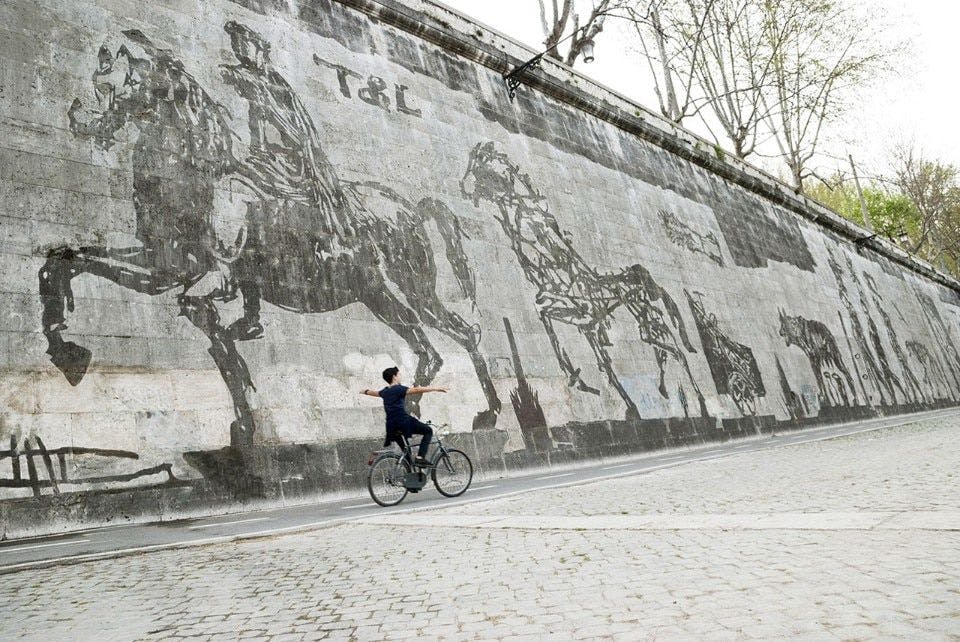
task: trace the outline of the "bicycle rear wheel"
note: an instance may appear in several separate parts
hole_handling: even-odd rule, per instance
[[[396,505],[404,499],[408,492],[403,483],[405,474],[412,471],[407,459],[402,459],[397,453],[385,453],[377,458],[370,467],[367,476],[367,483],[369,492],[373,500],[378,504],[385,507]]]
[[[459,450],[452,449],[444,451],[434,466],[431,474],[434,485],[441,494],[447,497],[456,497],[464,493],[471,484],[473,472],[472,463],[467,455]]]

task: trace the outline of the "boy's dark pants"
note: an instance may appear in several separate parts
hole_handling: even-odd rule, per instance
[[[427,454],[433,433],[432,428],[428,425],[411,416],[407,418],[406,422],[401,425],[388,427],[387,432],[388,432],[387,443],[391,441],[397,441],[402,446],[406,446],[393,436],[398,433],[402,435],[405,439],[409,439],[414,434],[421,435],[421,439],[418,450],[417,456],[421,458],[425,458]]]

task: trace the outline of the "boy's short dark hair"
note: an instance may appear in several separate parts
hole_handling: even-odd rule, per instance
[[[382,372],[382,376],[385,381],[390,384],[399,371],[399,367],[389,367]]]

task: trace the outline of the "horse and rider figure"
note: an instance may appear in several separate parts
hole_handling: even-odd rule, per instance
[[[43,328],[52,362],[77,386],[89,366],[91,351],[63,338],[67,312],[75,309],[70,280],[86,272],[152,296],[179,288],[180,313],[206,334],[211,344],[209,350],[232,396],[235,418],[230,431],[232,445],[251,444],[257,427],[248,397],[254,385],[236,342],[262,338],[261,302],[298,313],[323,313],[358,302],[399,335],[419,358],[414,382],[428,384],[444,362],[423,327],[435,329],[455,341],[469,356],[488,405],[473,418],[473,429],[494,427],[501,405],[479,346],[479,328],[445,306],[437,294],[437,269],[427,224],[432,221],[444,242],[445,252],[462,293],[475,304],[475,288],[462,243],[465,236],[455,215],[439,200],[424,197],[416,204],[380,183],[342,181],[323,150],[317,128],[300,98],[270,61],[270,45],[255,31],[234,21],[225,25],[237,63],[220,67],[223,80],[247,103],[250,140],[246,156],[238,159],[240,146],[229,111],[209,95],[178,59],[137,30],[124,31],[125,42],[114,55],[102,46],[93,79],[100,110],[91,117],[76,99],[68,112],[71,132],[107,150],[118,143],[120,130],[137,130],[131,157],[137,245],[129,247],[63,246],[50,250],[39,275]],[[237,240],[226,244],[217,237],[215,192],[223,180],[240,182],[251,195]],[[238,297],[243,299],[243,316],[224,327],[216,304]],[[212,271],[223,274],[222,285],[201,296],[190,290]]]

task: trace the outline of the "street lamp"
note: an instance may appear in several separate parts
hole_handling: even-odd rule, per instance
[[[503,75],[503,78],[507,85],[509,96],[511,101],[513,100],[519,87],[522,83],[520,77],[525,71],[539,66],[543,58],[550,49],[547,49]],[[551,49],[577,35],[582,34],[581,50],[584,62],[588,64],[594,61],[594,39],[586,37],[587,26],[576,30],[564,38],[556,42]]]
[[[594,46],[595,44],[593,38],[588,38],[583,40],[581,46],[581,50],[583,57],[584,63],[588,64],[594,62]]]

